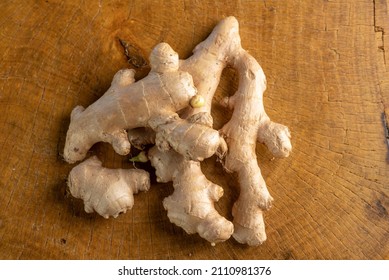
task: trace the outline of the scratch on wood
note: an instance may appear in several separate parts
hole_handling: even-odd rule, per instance
[[[130,64],[137,68],[141,68],[147,66],[148,64],[146,60],[142,57],[138,48],[123,40],[119,38],[119,41],[122,46],[124,49],[127,60]]]

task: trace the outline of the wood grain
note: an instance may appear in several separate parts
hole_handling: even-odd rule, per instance
[[[387,0],[291,1],[177,1],[33,1],[1,1],[0,9],[0,259],[389,259],[389,164],[388,140],[389,92],[389,21]],[[290,127],[294,149],[290,158],[273,160],[269,152],[261,145],[257,146],[258,161],[275,201],[274,207],[265,215],[268,239],[261,247],[242,246],[232,239],[213,247],[196,235],[188,235],[170,223],[161,201],[173,191],[171,185],[154,183],[150,191],[136,195],[134,209],[118,218],[106,220],[94,214],[85,214],[81,201],[69,197],[66,192],[66,177],[72,167],[62,160],[61,155],[71,110],[76,105],[88,106],[106,91],[115,72],[129,65],[118,38],[130,43],[145,60],[155,43],[167,41],[183,58],[189,56],[194,46],[205,38],[219,20],[232,14],[239,19],[243,47],[258,59],[268,78],[268,89],[265,94],[265,106],[271,118]],[[231,207],[239,192],[234,174],[225,174],[219,164],[211,158],[203,163],[203,169],[210,179],[224,187],[226,193],[216,207],[226,218],[231,218]],[[99,144],[92,149],[108,167],[133,168],[124,157],[117,156],[109,145]],[[238,85],[232,69],[226,69],[215,99],[232,94]],[[217,127],[225,122],[229,113],[216,105],[213,113]],[[147,73],[147,69],[139,69],[138,78]]]

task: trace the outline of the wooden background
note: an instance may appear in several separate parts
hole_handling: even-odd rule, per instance
[[[229,1],[149,1],[145,0],[127,1],[0,1],[0,259],[389,259],[389,168],[388,137],[389,95],[389,21],[387,0]],[[205,38],[219,20],[232,14],[239,19],[242,44],[262,65],[268,80],[268,89],[265,94],[265,106],[272,119],[291,127],[293,151],[289,158],[272,160],[270,153],[260,144],[257,148],[258,160],[269,188],[275,200],[274,207],[265,215],[268,239],[261,247],[250,247],[239,244],[232,239],[213,247],[196,235],[189,235],[170,223],[162,206],[162,200],[172,192],[171,184],[153,184],[150,192],[136,195],[134,209],[118,218],[106,220],[94,214],[84,214],[82,202],[66,195],[66,177],[72,167],[60,158],[72,108],[79,104],[87,106],[104,93],[116,71],[129,66],[118,38],[122,39],[134,46],[138,55],[145,58],[156,43],[166,41],[184,58],[189,56],[194,46]],[[221,213],[231,219],[231,207],[239,192],[234,176],[224,174],[222,168],[211,158],[202,165],[210,179],[224,187],[226,193],[216,207]],[[97,144],[90,154],[98,154],[105,166],[131,168],[126,158],[116,155],[108,145]],[[232,94],[238,85],[232,70],[226,70],[217,93],[218,98]],[[226,121],[227,112],[216,105],[213,113],[218,126]],[[137,72],[139,78],[147,72],[147,68]]]

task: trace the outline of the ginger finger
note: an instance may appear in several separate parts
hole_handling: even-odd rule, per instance
[[[266,145],[269,150],[273,155],[273,156],[281,158],[288,157],[292,149],[291,140],[290,142],[291,135],[289,129],[285,126],[281,124],[273,122],[269,120],[260,125],[257,136],[257,141]]]
[[[150,187],[150,180],[149,175],[145,170],[131,169],[111,169],[105,168],[95,155],[75,167],[71,171],[68,178],[68,186],[71,194],[75,197],[83,200],[85,211],[89,213],[95,212],[107,219],[111,216],[115,218],[121,213],[126,213],[126,211],[132,208],[134,203],[134,199],[133,194],[139,191],[147,191]]]
[[[209,181],[202,173],[199,162],[187,160],[184,157],[172,150],[163,152],[154,147],[149,150],[148,156],[151,162],[155,168],[158,182],[166,182],[173,181],[174,191],[172,195],[164,199],[163,204],[168,213],[169,220],[182,228],[189,234],[197,233],[212,244],[228,240],[233,232],[233,224],[220,215],[214,207],[214,202],[218,201],[223,194],[223,189],[219,186]]]

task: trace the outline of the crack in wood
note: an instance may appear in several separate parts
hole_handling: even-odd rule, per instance
[[[142,68],[148,65],[147,61],[143,57],[140,53],[139,49],[133,45],[119,38],[118,38],[120,43],[124,49],[125,54],[127,58],[127,61],[136,68]]]
[[[388,116],[386,114],[385,110],[384,110],[382,119],[383,119],[384,128],[385,132],[385,135],[387,143],[388,149],[389,147],[389,133]]]
[[[376,0],[373,0],[373,22],[374,30],[376,33],[380,33],[381,45],[378,46],[378,48],[383,54],[383,59],[385,66],[386,64],[386,57],[385,46],[385,42],[384,38],[385,32],[384,27],[381,26],[377,24],[377,21],[376,16],[377,16],[376,9]]]

